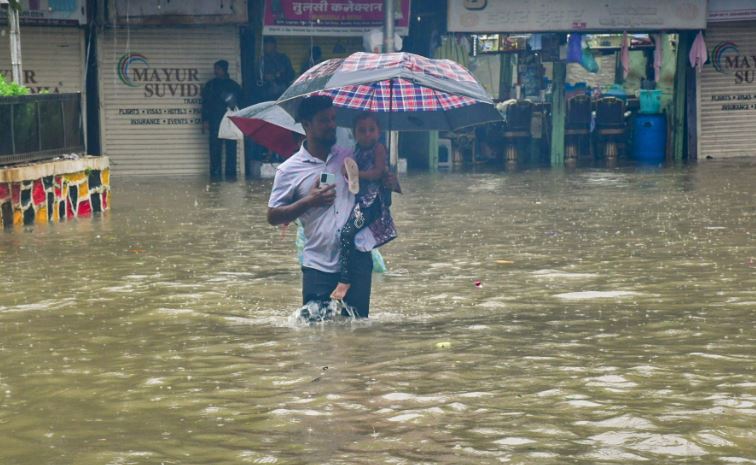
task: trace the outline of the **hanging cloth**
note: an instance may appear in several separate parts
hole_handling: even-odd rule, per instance
[[[707,50],[702,31],[699,31],[692,45],[689,55],[689,59],[692,67],[696,68],[699,73],[702,71],[703,66],[706,62],[708,58]]]
[[[629,41],[627,32],[625,31],[623,34],[622,42],[622,46],[620,54],[620,60],[622,65],[623,71],[623,79],[626,79],[629,73],[630,69]]]
[[[448,59],[454,61],[467,69],[470,67],[469,47],[469,43],[465,37],[461,36],[458,37],[452,34],[442,37],[441,46],[436,49],[433,54],[433,57],[439,59]]]
[[[579,33],[571,33],[569,37],[568,45],[567,58],[567,63],[581,63],[582,59],[582,39],[583,35]]]
[[[584,69],[589,72],[594,74],[599,71],[599,66],[592,52],[588,48],[584,48],[582,51],[581,64]]]
[[[655,81],[659,83],[661,76],[661,71],[663,59],[663,45],[664,35],[660,33],[654,35],[655,48],[654,53],[654,71]]]

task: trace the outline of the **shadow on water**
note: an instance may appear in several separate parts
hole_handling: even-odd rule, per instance
[[[343,464],[462,463],[594,464],[601,463],[752,463],[756,454],[752,432],[756,409],[756,247],[753,236],[756,223],[756,162],[739,160],[660,169],[525,170],[500,174],[488,172],[408,175],[393,208],[401,237],[384,249],[390,272],[375,276],[371,320],[336,324],[297,325],[290,318],[301,303],[293,230],[284,234],[264,222],[270,182],[208,183],[202,179],[114,180],[114,211],[99,218],[2,234],[0,254],[5,270],[0,309],[0,461],[4,464],[72,463],[80,464],[317,463]]]

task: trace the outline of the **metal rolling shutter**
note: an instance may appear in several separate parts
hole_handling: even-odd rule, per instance
[[[22,61],[26,85],[35,93],[45,90],[52,92],[83,92],[83,83],[84,54],[83,47],[83,30],[73,27],[51,27],[21,26],[21,37]],[[9,34],[5,34],[0,37],[0,70],[8,75],[6,77],[9,82],[11,66],[10,59]]]
[[[240,49],[238,28],[233,26],[206,27],[186,27],[133,28],[129,31],[122,29],[104,31],[99,40],[101,119],[103,150],[111,159],[114,171],[120,175],[196,175],[208,173],[208,135],[201,132],[199,95],[192,95],[212,77],[214,62],[222,58],[229,62],[229,75],[240,84]],[[119,70],[129,57],[135,57],[129,69],[129,77],[134,78],[134,69],[161,80],[132,80],[133,86],[126,84],[119,75]],[[184,70],[182,76],[165,78],[166,72],[170,75],[172,69]],[[160,86],[159,96],[145,88],[147,84]],[[175,95],[171,95],[168,85],[172,85]],[[142,124],[147,120],[152,124]]]
[[[710,62],[705,65],[699,81],[699,159],[711,156],[718,158],[742,156],[756,156],[756,70],[754,61],[756,54],[756,21],[743,23],[710,24],[706,34],[706,43],[709,50]],[[718,58],[713,53],[719,45],[728,41],[733,42],[737,49],[737,56],[746,57],[749,67],[742,67],[740,71],[749,72],[751,82],[736,83],[735,69],[723,69],[723,73],[716,70],[712,62]],[[724,65],[728,56],[732,59],[736,54],[731,48],[720,55],[720,60]]]

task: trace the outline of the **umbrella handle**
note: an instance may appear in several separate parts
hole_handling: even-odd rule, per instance
[[[391,122],[393,111],[393,96],[394,80],[391,78],[389,85],[390,90],[389,101],[388,128],[388,149],[389,161],[388,165],[393,174],[397,174],[397,167],[394,158],[394,153],[397,153],[397,160],[398,158],[398,151],[398,147],[395,146],[398,142],[398,135],[396,131],[392,131],[392,126]]]

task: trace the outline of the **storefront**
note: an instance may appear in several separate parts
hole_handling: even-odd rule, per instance
[[[208,173],[208,138],[202,131],[201,112],[201,87],[213,77],[213,62],[222,59],[228,60],[230,77],[239,83],[239,30],[232,26],[214,27],[173,27],[106,30],[99,38],[101,122],[103,152],[109,156],[118,175],[194,175]]]
[[[85,50],[83,30],[77,27],[55,26],[22,26],[23,84],[29,88],[31,93],[43,93],[84,92],[84,73],[83,66]],[[0,36],[0,72],[8,81],[11,80],[8,35]]]
[[[680,57],[687,57],[691,41],[690,31],[705,28],[706,2],[685,0],[662,2],[643,0],[634,2],[594,0],[542,2],[523,2],[516,0],[502,0],[495,2],[466,2],[451,0],[448,9],[448,31],[468,33],[477,44],[474,50],[502,54],[500,99],[513,99],[500,107],[506,122],[498,138],[508,161],[512,161],[523,152],[528,152],[531,160],[560,165],[581,151],[592,157],[617,158],[617,153],[628,152],[633,136],[636,122],[652,117],[635,118],[638,113],[652,113],[656,136],[655,153],[682,159],[685,153],[686,78],[688,71]],[[661,106],[640,108],[649,95],[662,102]]]
[[[709,15],[706,37],[709,59],[700,76],[698,91],[699,139],[699,159],[746,156],[756,156],[756,7],[752,2],[713,0],[709,4]]]
[[[264,5],[262,34],[268,36],[276,36],[279,52],[288,55],[297,76],[308,67],[312,47],[318,47],[322,53],[321,60],[343,57],[355,52],[363,51],[363,35],[372,29],[382,29],[384,24],[383,0],[354,0],[350,1],[330,0],[315,2],[301,2],[289,0],[265,0]],[[395,5],[396,33],[401,36],[406,36],[409,30],[410,0],[396,0]]]
[[[84,92],[84,58],[86,53],[82,26],[87,23],[82,0],[65,3],[62,9],[55,2],[26,0],[21,2],[22,6],[21,19],[21,42],[23,65],[23,84],[29,88],[31,93],[39,93]],[[9,35],[6,31],[0,37],[0,74],[10,81],[11,70],[9,39]],[[0,29],[6,29],[6,19],[0,15]]]
[[[111,158],[114,168],[119,175],[200,175],[208,172],[208,135],[203,133],[201,117],[201,91],[205,83],[213,77],[213,64],[218,60],[228,60],[230,77],[240,83],[240,33],[238,24],[246,20],[245,2],[228,3],[224,6],[210,5],[206,2],[164,3],[163,8],[153,2],[129,2],[118,0],[109,26],[98,35],[99,88],[101,107],[101,131],[103,152]],[[166,12],[164,8],[177,8]]]

